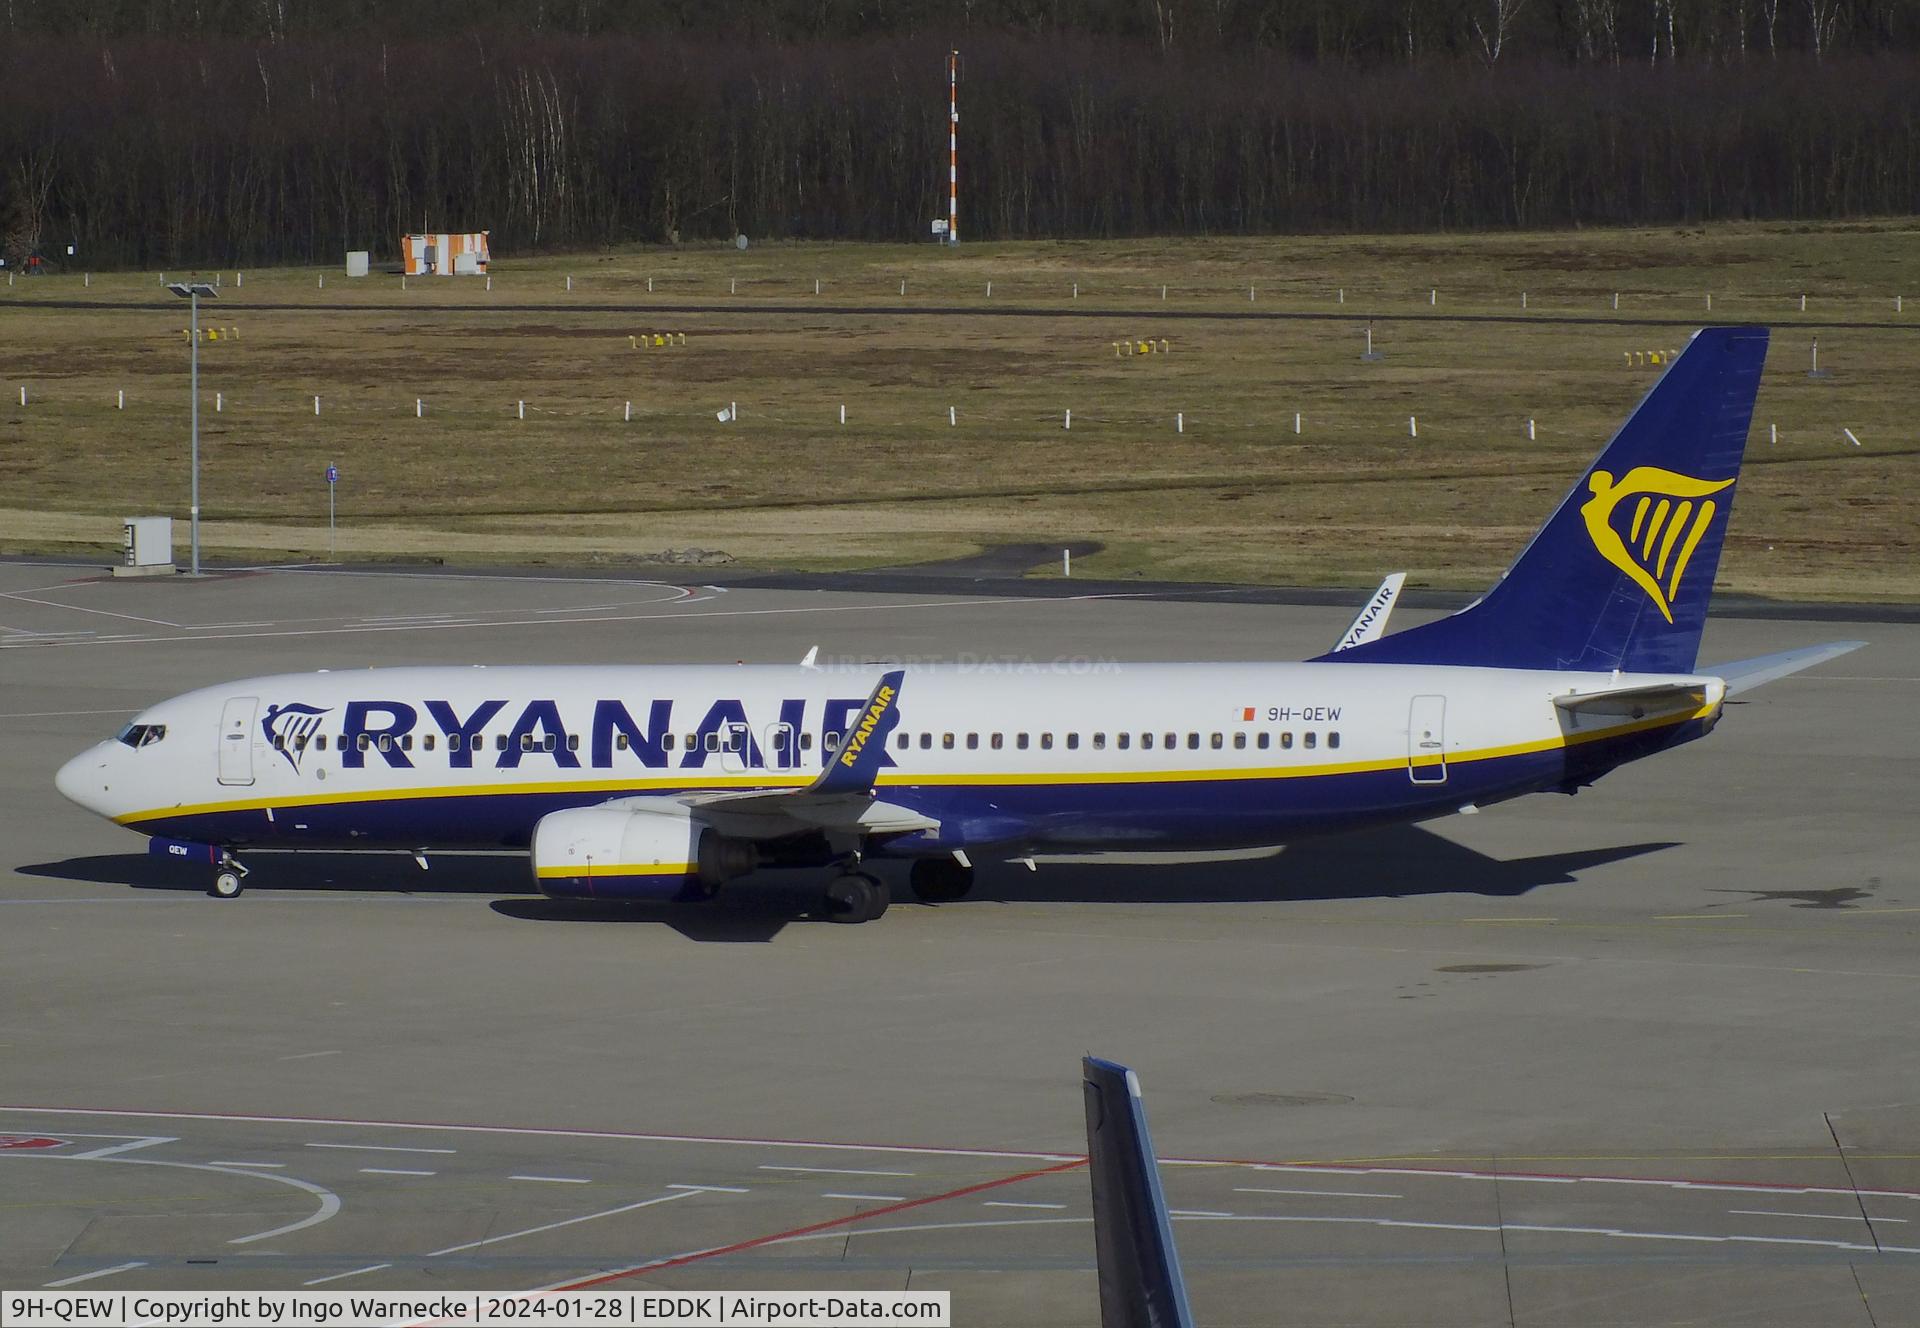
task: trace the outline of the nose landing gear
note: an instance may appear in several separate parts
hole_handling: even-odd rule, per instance
[[[207,891],[214,898],[229,899],[238,897],[244,890],[243,881],[249,870],[229,854],[222,852],[215,876]]]

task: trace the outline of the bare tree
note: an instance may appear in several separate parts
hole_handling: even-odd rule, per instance
[[[1473,17],[1472,25],[1484,59],[1489,66],[1497,64],[1507,41],[1513,21],[1525,4],[1525,0],[1489,0],[1491,29],[1482,24],[1479,14]]]
[[[1812,55],[1817,60],[1821,59],[1833,43],[1842,11],[1841,0],[1807,0]]]

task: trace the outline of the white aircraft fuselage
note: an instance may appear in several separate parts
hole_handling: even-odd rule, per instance
[[[939,823],[874,847],[893,856],[1102,847],[1209,848],[1265,844],[1381,822],[1422,819],[1531,792],[1576,787],[1615,765],[1705,734],[1718,718],[1722,686],[1716,679],[1419,666],[1294,663],[1064,665],[989,671],[930,666],[905,670],[898,716],[873,786],[876,797]],[[125,731],[146,743],[106,740],[75,758],[57,776],[62,793],[94,811],[146,834],[239,847],[523,849],[546,813],[636,796],[672,797],[698,791],[797,790],[814,780],[883,669],[822,670],[785,666],[542,666],[380,669],[260,677],[184,694],[143,711]],[[1648,713],[1595,716],[1556,707],[1553,698],[1649,682],[1699,693]]]

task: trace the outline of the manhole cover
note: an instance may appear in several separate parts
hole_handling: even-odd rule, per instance
[[[1349,1095],[1330,1093],[1292,1093],[1248,1092],[1213,1095],[1210,1100],[1217,1105],[1269,1107],[1300,1107],[1342,1105],[1351,1103],[1355,1100]]]
[[[1451,965],[1438,967],[1435,972],[1457,974],[1485,974],[1527,971],[1541,968],[1545,965],[1517,963],[1480,963]]]

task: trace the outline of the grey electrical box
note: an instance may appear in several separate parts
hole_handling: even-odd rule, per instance
[[[164,516],[128,517],[123,520],[123,556],[121,564],[113,569],[115,575],[150,575],[169,574],[174,571],[172,548],[172,518]]]
[[[367,277],[369,273],[370,256],[368,251],[349,251],[346,255],[346,276],[353,278]]]

